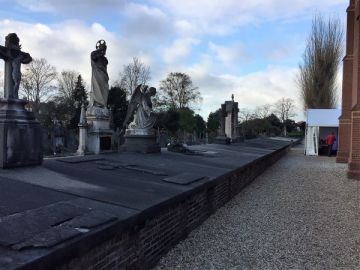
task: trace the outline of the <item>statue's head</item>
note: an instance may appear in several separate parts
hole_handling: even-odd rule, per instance
[[[16,33],[9,33],[5,38],[5,46],[8,48],[12,49],[16,49],[20,50],[21,48],[21,44],[20,46],[19,41],[20,41]]]
[[[107,48],[105,40],[100,40],[96,43],[96,47],[97,51],[98,49],[102,50],[106,50]]]
[[[156,93],[156,88],[155,87],[151,87],[147,90],[150,95],[150,96],[154,96]]]

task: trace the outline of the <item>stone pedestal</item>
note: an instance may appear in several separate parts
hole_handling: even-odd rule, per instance
[[[129,152],[150,153],[160,153],[161,149],[159,145],[156,141],[156,134],[154,129],[150,130],[134,129],[127,129],[124,136],[125,140],[124,144],[118,149],[122,152]]]
[[[85,125],[80,125],[79,123],[79,145],[76,154],[79,155],[85,155],[86,150],[87,138],[87,128],[88,128],[87,124]]]
[[[27,102],[28,101],[16,99],[0,99],[0,168],[7,168],[31,165],[40,165],[43,159],[42,144],[41,136],[42,137],[41,127],[39,123],[31,112],[27,111],[24,107]]]
[[[231,140],[230,138],[225,136],[226,135],[220,135],[216,137],[215,136],[214,143],[219,144],[231,144]]]
[[[104,152],[112,151],[112,144],[113,146],[112,138],[113,130],[110,129],[110,120],[109,111],[105,108],[96,108],[95,110],[91,108],[87,111],[90,113],[86,116],[86,118],[88,125],[87,140],[86,147],[88,151],[97,154]]]

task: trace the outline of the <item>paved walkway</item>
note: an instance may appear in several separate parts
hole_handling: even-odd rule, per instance
[[[188,238],[177,245],[163,258],[155,269],[303,269],[360,269],[360,181],[349,180],[345,177],[346,165],[335,163],[335,158],[321,157],[305,157],[301,146],[292,149],[290,153],[275,164],[226,205],[190,234]]]

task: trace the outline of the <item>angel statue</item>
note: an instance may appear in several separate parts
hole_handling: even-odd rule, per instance
[[[130,100],[127,112],[125,119],[123,123],[123,130],[125,130],[127,126],[129,130],[139,130],[150,131],[153,127],[156,121],[156,118],[152,110],[152,106],[151,97],[156,94],[156,88],[145,85],[140,84],[136,88],[133,93]],[[128,125],[130,118],[134,115],[133,121]]]

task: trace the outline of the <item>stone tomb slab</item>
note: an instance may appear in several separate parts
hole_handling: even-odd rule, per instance
[[[80,163],[85,162],[98,161],[105,160],[103,159],[105,158],[93,155],[91,156],[79,156],[71,157],[61,158],[55,159],[60,162],[71,163]]]
[[[183,185],[187,185],[197,181],[205,179],[210,179],[206,176],[193,173],[183,173],[170,177],[164,178],[163,181],[176,184]]]
[[[63,193],[36,185],[26,183],[12,179],[7,178],[0,176],[0,218],[6,216],[28,210],[37,208],[58,202],[71,200],[76,198],[75,196]],[[5,171],[11,175],[7,176],[12,176],[12,171],[10,170]]]
[[[28,210],[24,212],[18,213],[1,218],[0,223],[0,245],[5,246],[13,245],[23,241],[53,226],[57,225],[89,211],[88,209],[72,205],[65,202],[60,202],[34,209]]]

